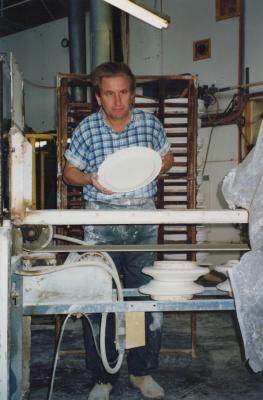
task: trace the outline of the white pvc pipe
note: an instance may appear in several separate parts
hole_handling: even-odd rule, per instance
[[[231,210],[207,210],[189,209],[187,210],[150,210],[100,211],[78,210],[43,210],[27,211],[24,218],[13,222],[18,225],[24,224],[51,225],[103,225],[126,224],[221,224],[248,223],[248,213],[245,209]]]
[[[9,370],[10,366],[9,351],[9,333],[9,312],[10,290],[9,284],[10,262],[10,234],[11,230],[10,225],[10,221],[4,221],[4,225],[0,229],[0,300],[1,308],[0,331],[0,347],[1,351],[0,360],[0,400],[9,400]]]

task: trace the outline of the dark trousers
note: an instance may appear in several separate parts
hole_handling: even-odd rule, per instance
[[[162,325],[162,313],[151,313],[147,312],[145,316],[146,345],[141,347],[128,350],[127,361],[129,374],[140,376],[149,374],[153,370],[157,368],[161,343]],[[105,244],[155,244],[157,241],[157,226],[153,225],[118,225],[114,226],[89,226],[85,227],[85,241],[90,243]],[[152,278],[142,273],[142,269],[146,266],[153,265],[155,258],[155,253],[151,252],[124,252],[110,254],[119,272],[123,276],[125,288],[137,288],[146,283]],[[86,352],[86,363],[87,367],[93,374],[94,382],[99,383],[115,383],[119,373],[112,375],[105,371],[101,360],[97,353],[91,329],[87,320],[83,317],[83,323],[84,341]],[[109,315],[107,320],[106,341],[107,357],[109,361],[115,360],[117,355],[114,343],[115,334],[114,319],[113,315]],[[95,335],[97,343],[99,343],[99,332],[101,314],[90,314],[89,318],[93,326],[93,334]],[[148,202],[144,208],[153,208],[153,202]],[[120,209],[120,206],[110,206],[106,207]],[[98,202],[96,203],[96,209],[98,209]],[[105,209],[105,205],[99,207]]]

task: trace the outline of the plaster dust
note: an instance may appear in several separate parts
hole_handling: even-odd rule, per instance
[[[201,312],[196,314],[197,322],[197,357],[191,358],[191,337],[190,333],[191,321],[191,313],[177,312],[179,313],[164,313],[163,336],[159,369],[151,374],[154,378],[165,390],[165,400],[223,400],[227,399],[236,400],[258,400],[262,398],[263,386],[263,373],[253,374],[247,370],[241,355],[242,350],[238,337],[238,331],[236,327],[235,314],[231,312]],[[91,374],[85,369],[84,347],[82,337],[81,320],[69,320],[62,342],[60,355],[57,368],[52,400],[87,400],[88,394],[92,386]],[[50,380],[52,360],[54,350],[55,336],[54,324],[44,322],[48,317],[33,317],[32,337],[31,381],[30,400],[46,400],[48,387]],[[126,360],[124,360],[118,382],[111,393],[110,400],[142,400],[143,398],[136,389],[131,387],[128,382],[128,374]]]
[[[150,330],[153,331],[158,330],[156,329],[161,329],[163,322],[163,313],[159,312],[154,312],[156,313],[152,313],[153,322],[150,325]]]

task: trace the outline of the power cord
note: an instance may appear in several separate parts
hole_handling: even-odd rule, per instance
[[[92,267],[96,266],[105,270],[113,279],[117,290],[117,301],[123,301],[123,293],[120,280],[117,269],[111,257],[105,252],[89,252],[79,257],[81,261],[68,263],[51,267],[43,266],[38,266],[27,268],[27,270],[17,270],[16,274],[27,276],[32,276],[48,274],[74,267]],[[106,335],[107,313],[102,313],[100,335],[100,351],[97,345],[92,325],[90,319],[85,314],[80,313],[81,316],[85,317],[90,324],[95,347],[97,353],[101,358],[104,367],[107,372],[114,375],[120,368],[122,364],[125,352],[125,334],[124,317],[118,316],[115,312],[116,324],[116,340],[115,342],[118,353],[117,359],[112,362],[108,361],[106,353]],[[47,400],[51,400],[53,391],[54,381],[60,347],[66,324],[69,318],[74,313],[69,313],[65,319],[62,325],[56,348],[52,374],[50,386]],[[87,242],[61,235],[54,235],[55,238],[82,244]],[[87,258],[85,261],[85,256],[91,257],[91,259]],[[109,364],[115,364],[114,368]],[[99,256],[101,260],[95,258]]]

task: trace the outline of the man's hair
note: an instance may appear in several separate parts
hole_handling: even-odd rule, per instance
[[[130,83],[130,89],[133,93],[134,92],[136,87],[136,78],[127,64],[118,62],[106,62],[99,65],[92,71],[91,76],[92,85],[96,95],[100,95],[100,87],[102,79],[102,78],[107,77],[125,76],[129,79]]]

